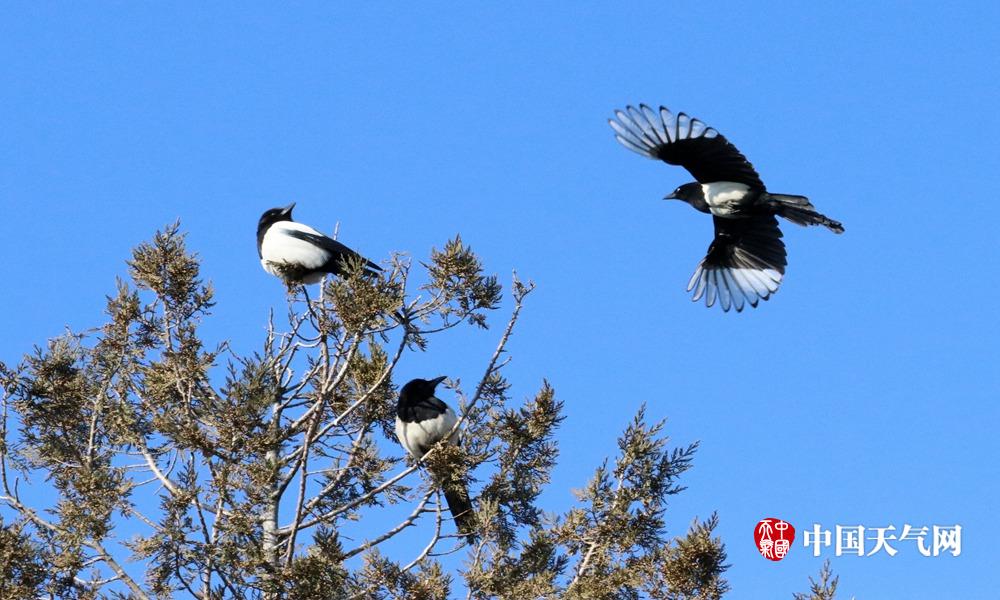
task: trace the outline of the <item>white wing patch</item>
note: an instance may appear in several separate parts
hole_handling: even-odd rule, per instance
[[[427,450],[451,431],[457,421],[457,416],[450,407],[436,418],[412,423],[405,423],[397,417],[395,423],[395,432],[399,441],[414,458],[421,459]],[[458,431],[454,431],[450,439],[450,443],[456,443],[458,438]]]
[[[638,109],[630,105],[624,110],[615,110],[615,119],[609,119],[609,124],[616,133],[615,138],[625,147],[648,158],[658,160],[657,151],[658,147],[671,144],[681,140],[704,137],[713,138],[719,135],[718,131],[706,125],[702,122],[683,113],[674,114],[666,108],[661,106],[658,114],[646,104],[640,104]]]
[[[755,308],[760,300],[768,300],[778,289],[782,280],[782,275],[777,269],[762,267],[731,267],[710,265],[706,266],[703,261],[696,269],[688,284],[687,291],[694,291],[692,301],[696,302],[704,297],[706,306],[711,307],[718,300],[724,312],[734,307],[738,313],[743,310],[745,302]]]
[[[280,221],[273,224],[271,227],[286,231],[290,230],[294,231],[298,231],[314,235],[326,237],[324,234],[313,228],[305,224],[292,221]]]
[[[307,241],[288,235],[288,231],[299,231],[316,235],[323,236],[320,232],[304,224],[287,221],[281,221],[270,226],[264,235],[261,245],[261,263],[265,270],[280,277],[280,272],[268,263],[293,265],[306,269],[316,269],[324,265],[331,257],[330,252]]]

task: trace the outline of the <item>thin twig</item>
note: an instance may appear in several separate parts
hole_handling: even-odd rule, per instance
[[[410,515],[396,526],[385,533],[373,539],[368,541],[349,551],[343,554],[342,559],[346,560],[379,544],[393,537],[404,529],[412,525],[420,515],[424,513],[431,497],[435,494],[436,490],[430,488],[419,501],[417,506]]]

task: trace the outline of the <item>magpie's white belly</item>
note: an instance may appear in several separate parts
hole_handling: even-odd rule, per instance
[[[746,184],[731,182],[713,182],[702,185],[703,193],[710,211],[714,216],[727,217],[738,215],[743,212],[744,202],[745,197],[750,188]]]
[[[447,411],[435,418],[417,422],[405,423],[397,417],[395,423],[395,432],[399,441],[414,458],[420,459],[427,450],[451,431],[457,421],[457,417],[452,409],[448,407]],[[458,436],[457,430],[451,437],[451,442],[456,443]]]
[[[312,228],[302,224],[293,222],[279,222],[272,225],[266,232],[261,243],[261,264],[266,271],[277,276],[281,276],[280,269],[274,265],[287,265],[306,270],[321,268],[330,258],[331,254],[326,250],[307,241],[289,235],[288,231],[295,230],[322,236],[319,232]],[[322,273],[306,278],[305,283],[314,283],[322,279]]]

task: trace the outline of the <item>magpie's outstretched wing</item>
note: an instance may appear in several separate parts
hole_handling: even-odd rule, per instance
[[[709,248],[706,256],[698,266],[688,284],[688,291],[694,290],[692,300],[696,302],[704,296],[707,307],[713,306],[717,299],[725,312],[734,306],[738,313],[744,308],[745,301],[755,308],[760,300],[767,300],[778,289],[787,264],[784,244],[781,240],[782,234],[774,215],[760,215],[736,219],[713,217],[715,228],[715,237]]]
[[[285,230],[287,235],[305,241],[326,251],[330,256],[325,266],[329,267],[334,274],[341,274],[341,265],[349,258],[356,257],[363,259],[366,263],[366,271],[383,271],[378,265],[360,255],[345,245],[329,237],[318,232],[306,230],[302,228]]]
[[[763,190],[765,186],[752,165],[738,149],[716,130],[682,112],[675,115],[665,107],[660,106],[658,114],[645,104],[640,104],[639,109],[628,105],[625,110],[615,110],[615,119],[609,119],[609,123],[616,133],[616,139],[623,145],[633,151],[648,158],[661,160],[669,164],[682,166],[691,173],[698,182],[705,183],[724,181],[746,184],[752,188]]]

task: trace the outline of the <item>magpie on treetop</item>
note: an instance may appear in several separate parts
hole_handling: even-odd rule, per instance
[[[744,300],[755,308],[760,299],[767,300],[780,286],[786,265],[786,254],[775,214],[799,225],[822,225],[839,234],[845,230],[841,224],[819,213],[805,196],[769,193],[752,165],[737,148],[716,130],[682,112],[675,115],[665,107],[660,107],[658,113],[642,103],[638,109],[632,106],[615,111],[615,119],[608,119],[617,140],[627,148],[645,157],[684,167],[697,180],[680,186],[664,198],[682,200],[700,212],[713,214],[715,238],[689,281],[687,291],[695,290],[692,299],[696,302],[703,297],[710,308],[718,300],[724,312],[733,307],[739,312],[744,308]]]
[[[419,460],[439,441],[448,436],[448,443],[458,444],[458,432],[455,426],[458,420],[456,414],[446,403],[435,397],[435,389],[446,377],[442,376],[431,380],[414,379],[403,386],[399,397],[395,422],[395,433],[400,443],[414,459]],[[470,540],[473,536],[473,519],[472,508],[468,493],[463,485],[448,482],[450,478],[444,474],[432,473],[441,483],[446,502],[459,531]]]
[[[327,274],[342,275],[349,259],[366,261],[365,271],[372,274],[382,270],[378,265],[364,258],[343,244],[308,226],[291,220],[295,202],[283,208],[273,208],[264,212],[260,218],[257,230],[257,247],[262,266],[265,271],[282,279],[289,284],[299,283],[304,284],[318,283]]]

